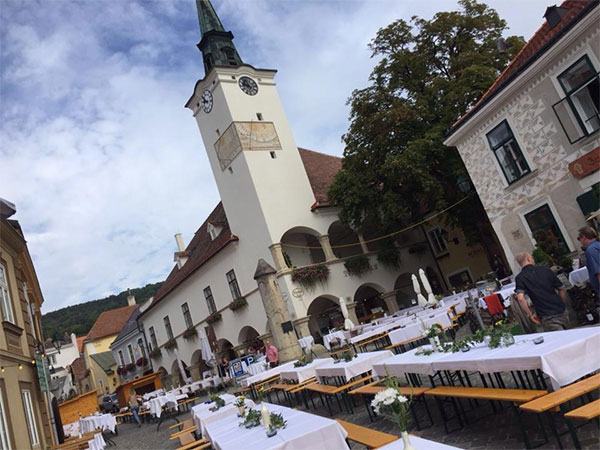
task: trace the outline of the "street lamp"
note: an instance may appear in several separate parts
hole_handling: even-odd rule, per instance
[[[472,190],[472,185],[470,180],[468,176],[464,175],[460,175],[456,180],[456,184],[458,188],[462,193],[467,194]]]

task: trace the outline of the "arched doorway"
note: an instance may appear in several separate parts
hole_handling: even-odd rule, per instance
[[[396,300],[399,307],[401,309],[407,308],[413,306],[413,302],[414,300],[416,305],[416,294],[414,291],[412,282],[411,273],[406,272],[398,276],[396,280],[394,285],[394,289],[396,293]]]
[[[343,317],[336,297],[328,295],[324,295],[316,298],[311,302],[306,313],[310,316],[309,327],[311,334],[315,337],[321,336],[328,333],[331,328],[343,326]]]
[[[194,381],[202,378],[203,373],[211,371],[211,367],[207,365],[205,360],[200,349],[197,349],[192,355],[191,361],[191,365],[189,369],[192,377]]]
[[[162,386],[165,387],[169,387],[170,385],[170,377],[168,374],[167,370],[162,365],[157,371],[159,374]]]
[[[357,233],[339,221],[336,221],[330,225],[328,232],[329,240],[332,250],[336,257],[341,258],[349,257],[362,254],[362,248]]]
[[[301,267],[326,261],[325,255],[317,238],[321,235],[317,231],[307,227],[295,227],[285,232],[281,239],[282,248],[286,262],[289,267]]]
[[[233,349],[233,344],[226,339],[219,339],[217,342],[217,357],[219,361],[224,357],[227,361],[231,361],[237,358]]]
[[[433,293],[437,295],[444,293],[444,289],[439,279],[437,271],[429,266],[425,268],[425,273],[428,279],[432,289]]]
[[[244,326],[240,331],[238,337],[238,344],[248,344],[248,349],[255,353],[263,347],[262,342],[258,339],[259,333],[253,327],[249,326]]]
[[[354,296],[354,301],[357,303],[356,310],[357,317],[360,322],[370,321],[375,316],[383,314],[383,312],[388,312],[385,302],[381,297],[381,293],[383,293],[384,289],[377,285],[370,283],[359,286]]]

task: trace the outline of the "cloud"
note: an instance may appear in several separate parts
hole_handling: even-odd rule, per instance
[[[35,2],[4,1],[0,13],[1,64],[0,81],[0,196],[14,202],[32,254],[45,298],[44,312],[163,279],[172,267],[173,235],[181,231],[188,240],[220,199],[194,119],[183,107],[197,79],[203,76],[201,56],[195,46],[199,37],[194,1]],[[281,98],[298,145],[340,155],[349,112],[346,101],[353,89],[366,86],[373,63],[366,45],[379,28],[398,18],[417,14],[430,17],[436,9],[455,8],[456,2],[407,2],[370,0],[366,1],[230,1],[214,3],[226,27],[234,32],[236,44],[243,60],[257,67],[276,68]],[[494,0],[492,6],[514,5],[507,22],[516,20],[529,36],[544,10],[539,0],[525,5]]]

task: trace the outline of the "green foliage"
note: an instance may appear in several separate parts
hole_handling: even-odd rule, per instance
[[[212,324],[218,322],[222,320],[222,316],[221,313],[217,312],[215,312],[206,318],[206,322],[209,324]]]
[[[102,312],[125,306],[127,305],[127,301],[128,291],[122,291],[121,293],[104,298],[74,305],[44,314],[42,320],[43,332],[46,337],[57,335],[62,336],[66,333],[74,333],[78,336],[83,336],[87,334],[98,317]],[[154,296],[162,284],[162,282],[148,284],[141,288],[131,289],[131,294],[135,296],[138,304],[142,303]]]
[[[270,429],[282,429],[286,428],[287,424],[287,421],[283,418],[282,414],[274,413],[270,413]]]
[[[309,291],[313,291],[317,283],[325,284],[329,275],[329,267],[324,264],[316,264],[310,266],[292,269],[292,281],[298,283]]]
[[[377,260],[385,267],[392,269],[399,269],[401,261],[400,258],[400,253],[397,247],[393,243],[392,241],[385,241],[385,245],[377,252]]]
[[[532,257],[533,257],[536,264],[541,265],[550,266],[554,265],[554,262],[550,255],[549,255],[542,249],[538,246],[537,245],[532,253]]]
[[[196,328],[195,327],[191,327],[191,328],[186,329],[183,334],[183,338],[186,339],[192,339],[197,336],[198,333]]]
[[[167,350],[177,347],[177,342],[175,338],[172,338],[165,342],[164,347]]]
[[[344,266],[348,272],[350,276],[360,276],[371,271],[372,269],[369,259],[366,255],[357,255],[349,258],[344,262]]]
[[[553,234],[545,230],[536,230],[533,234],[533,236],[536,241],[536,246],[534,251],[532,254],[536,263],[538,263],[538,257],[541,263],[547,263],[548,265],[552,265],[556,264],[563,267],[571,267],[571,263],[570,259],[566,257],[567,250]]]
[[[243,426],[247,428],[257,427],[260,423],[261,417],[260,411],[253,409],[249,409],[244,419],[244,421],[240,422],[239,426]]]
[[[244,297],[240,297],[231,302],[229,306],[232,311],[235,311],[244,307],[248,305],[247,301]]]
[[[351,108],[349,129],[343,137],[345,144],[343,164],[329,190],[328,198],[341,207],[340,218],[348,226],[359,231],[376,230],[382,233],[396,230],[419,220],[428,212],[445,208],[465,196],[457,187],[457,178],[466,175],[466,170],[455,148],[444,147],[443,141],[452,124],[481,97],[524,43],[522,38],[508,36],[509,52],[498,53],[496,41],[506,29],[506,24],[494,10],[474,0],[459,0],[460,11],[439,12],[429,21],[414,16],[410,24],[401,19],[380,30],[370,44],[373,55],[380,60],[370,76],[371,86],[353,92],[349,102]],[[473,196],[451,210],[446,218],[450,225],[460,226],[470,242],[479,241],[488,246],[493,245],[493,232],[477,196]]]

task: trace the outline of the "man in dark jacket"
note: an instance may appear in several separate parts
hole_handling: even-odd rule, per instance
[[[529,253],[523,252],[516,255],[516,260],[522,268],[520,273],[516,277],[516,285],[515,289],[519,303],[523,310],[533,321],[542,325],[544,331],[553,331],[569,329],[569,317],[565,306],[566,290],[562,283],[549,268],[542,266],[536,266],[533,258]],[[525,293],[529,296],[536,312],[532,313],[524,297]]]

